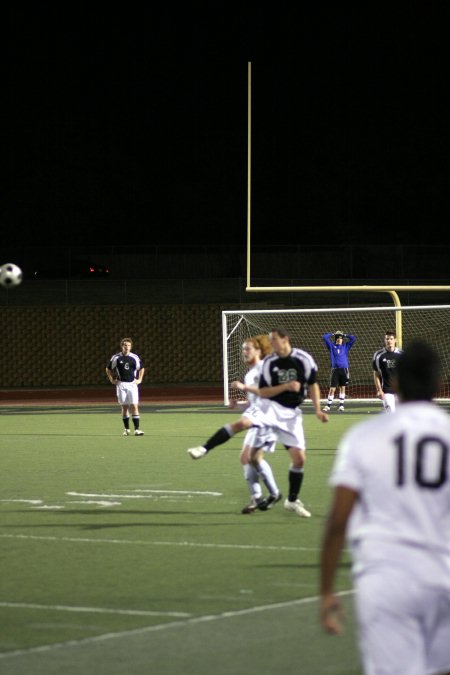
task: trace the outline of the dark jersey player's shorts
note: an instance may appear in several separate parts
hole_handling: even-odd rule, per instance
[[[349,369],[345,368],[332,368],[331,371],[330,383],[330,387],[346,386],[349,382],[350,377],[349,376]]]

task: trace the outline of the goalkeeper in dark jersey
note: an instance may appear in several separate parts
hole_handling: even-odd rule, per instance
[[[348,355],[357,338],[353,335],[344,333],[340,330],[333,333],[327,333],[321,336],[329,352],[331,364],[330,386],[328,396],[327,404],[324,408],[324,411],[330,411],[335,397],[336,388],[339,388],[339,405],[338,410],[342,412],[345,410],[345,399],[346,393],[345,388],[349,381],[349,366]]]

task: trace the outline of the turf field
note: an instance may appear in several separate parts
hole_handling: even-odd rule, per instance
[[[308,521],[284,510],[281,502],[268,512],[240,515],[249,498],[239,462],[242,434],[195,462],[186,454],[186,448],[199,444],[237,414],[216,405],[141,407],[142,437],[123,437],[118,406],[2,407],[0,431],[2,474],[0,501],[1,578],[0,585],[0,674],[5,675],[279,675],[289,673],[355,675],[360,673],[354,627],[348,557],[343,558],[338,580],[347,610],[347,627],[344,637],[326,636],[319,627],[317,595],[319,546],[330,493],[326,482],[338,438],[348,426],[367,416],[368,409],[350,406],[345,414],[332,413],[329,425],[320,424],[305,404],[304,419],[309,455],[301,497],[313,515]],[[287,488],[288,455],[281,447],[269,458],[283,493]]]

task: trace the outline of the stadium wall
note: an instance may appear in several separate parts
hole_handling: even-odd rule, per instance
[[[3,346],[10,355],[9,366],[1,369],[0,388],[107,385],[105,368],[111,355],[119,350],[120,338],[127,336],[132,337],[135,351],[141,355],[146,368],[146,381],[156,383],[217,382],[222,381],[221,344],[221,307],[213,305],[141,305],[109,306],[3,307],[0,313],[3,330]]]
[[[0,381],[0,389],[68,387],[95,387],[108,385],[105,368],[111,355],[118,351],[121,338],[128,336],[133,339],[135,351],[141,355],[146,369],[145,384],[165,385],[188,384],[223,384],[222,345],[222,310],[266,309],[252,304],[230,305],[212,303],[208,304],[70,305],[46,306],[14,306],[0,307],[4,355]],[[329,380],[329,359],[315,324],[304,319],[302,323],[302,342],[306,345],[317,345],[317,349],[309,348],[319,365],[319,378],[322,392],[327,391]],[[361,372],[358,376],[372,391],[371,353],[359,360]],[[355,369],[357,362],[354,358],[352,365],[352,375],[357,376]],[[380,330],[380,347],[383,337],[384,325]]]
[[[109,384],[106,377],[105,368],[111,355],[118,351],[121,338],[128,336],[133,339],[135,351],[141,355],[146,369],[144,384],[201,384],[206,383],[223,385],[222,342],[222,310],[236,310],[236,305],[213,304],[149,305],[41,306],[13,306],[0,308],[0,320],[3,327],[3,345],[10,357],[0,376],[0,389],[70,387],[96,387]],[[317,342],[317,359],[321,373],[321,388],[325,390],[328,386],[329,373],[328,356],[314,327],[305,322],[303,333],[306,343]],[[242,304],[239,309],[256,309],[252,304]],[[368,362],[368,384],[372,381]]]

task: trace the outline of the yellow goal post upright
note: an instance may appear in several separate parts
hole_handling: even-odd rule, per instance
[[[445,399],[450,398],[450,305],[439,305],[402,307],[398,293],[402,291],[450,291],[450,285],[393,285],[279,286],[251,286],[251,203],[252,111],[251,62],[248,62],[248,116],[247,219],[247,276],[246,291],[254,293],[307,292],[388,293],[393,302],[393,307],[352,308],[311,310],[241,310],[222,312],[222,328],[224,387],[224,404],[229,405],[231,396],[240,396],[234,392],[230,392],[229,383],[244,376],[241,354],[242,341],[247,337],[269,331],[275,325],[281,325],[289,331],[294,342],[314,355],[321,364],[322,387],[325,387],[323,372],[329,370],[320,335],[337,329],[357,335],[358,339],[351,353],[351,381],[348,389],[350,394],[364,400],[373,395],[371,364],[369,360],[377,349],[381,347],[385,329],[396,329],[397,343],[400,348],[405,340],[420,336],[432,343],[440,354],[444,369],[444,382],[439,396]]]
[[[401,307],[400,299],[397,293],[403,291],[424,291],[429,292],[450,291],[450,285],[393,285],[372,285],[300,286],[252,286],[251,279],[251,217],[252,155],[252,62],[248,62],[247,113],[247,247],[246,266],[247,270],[246,291],[254,293],[262,292],[266,293],[277,292],[340,292],[389,293],[396,307]],[[401,312],[397,312],[396,325],[399,345],[402,344]]]

